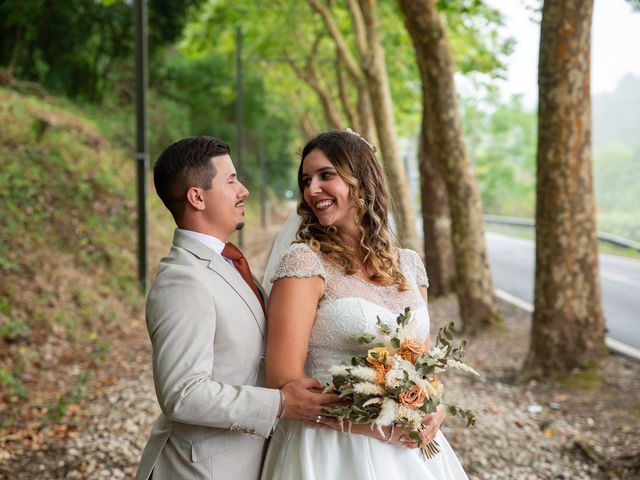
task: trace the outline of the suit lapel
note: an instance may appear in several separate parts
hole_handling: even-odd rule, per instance
[[[253,280],[262,298],[265,309],[266,310],[268,304],[268,295],[267,293],[264,289],[261,283],[256,277],[252,275]],[[266,316],[266,311],[264,312]]]
[[[229,285],[247,305],[252,313],[258,327],[263,336],[265,332],[265,317],[261,306],[255,294],[240,275],[235,268],[228,263],[223,257],[199,241],[188,236],[176,229],[173,242],[176,247],[184,248],[199,258],[209,261],[208,267]],[[264,294],[258,282],[257,284],[259,289],[264,299]]]
[[[240,275],[222,256],[213,253],[217,257],[210,259],[209,268],[217,274],[234,289],[247,305],[250,309],[262,334],[264,335],[264,313],[260,304],[255,294]]]

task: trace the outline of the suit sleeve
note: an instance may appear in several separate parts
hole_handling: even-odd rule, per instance
[[[175,267],[160,273],[150,293],[147,303],[147,325],[153,348],[153,370],[156,392],[161,409],[168,419],[182,423],[254,433],[262,437],[268,437],[275,422],[281,396],[277,390],[245,385],[229,385],[213,378],[213,366],[215,361],[214,342],[216,331],[216,310],[213,292],[193,275],[193,269]]]

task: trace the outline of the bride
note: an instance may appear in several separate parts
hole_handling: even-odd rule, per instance
[[[274,247],[265,278],[265,283],[274,282],[269,301],[266,370],[268,387],[279,388],[291,380],[303,377],[313,377],[325,383],[330,380],[329,368],[367,349],[353,339],[356,335],[365,332],[376,334],[376,317],[393,326],[397,315],[409,306],[420,321],[419,333],[429,347],[429,317],[426,303],[428,282],[423,263],[415,251],[392,247],[387,219],[388,209],[384,177],[374,154],[375,148],[351,130],[322,133],[310,141],[303,150],[298,177],[301,198],[297,209],[300,219],[296,242],[279,239],[284,248]],[[466,475],[453,451],[439,429],[445,415],[442,404],[436,412],[425,416],[421,436],[424,442],[436,439],[442,452],[426,461],[406,428],[387,427],[384,437],[367,425],[354,425],[350,433],[342,432],[336,419],[319,415],[313,424],[282,420],[272,437],[263,468],[262,479],[368,479],[387,478],[466,479]]]

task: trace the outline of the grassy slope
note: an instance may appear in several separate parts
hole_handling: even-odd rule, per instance
[[[129,154],[116,147],[101,134],[93,123],[72,107],[59,101],[26,97],[6,89],[0,89],[0,203],[0,385],[0,416],[6,424],[13,415],[2,415],[3,410],[22,416],[25,399],[42,414],[63,415],[90,379],[90,375],[106,357],[111,333],[132,320],[141,321],[144,301],[136,286],[135,166]],[[167,245],[168,220],[152,197],[150,225],[160,224],[161,238],[151,238]]]

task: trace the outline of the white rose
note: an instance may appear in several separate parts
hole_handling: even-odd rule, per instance
[[[404,374],[403,370],[397,369],[391,369],[386,373],[385,380],[385,384],[387,387],[392,389],[398,387],[400,383],[404,378]]]

